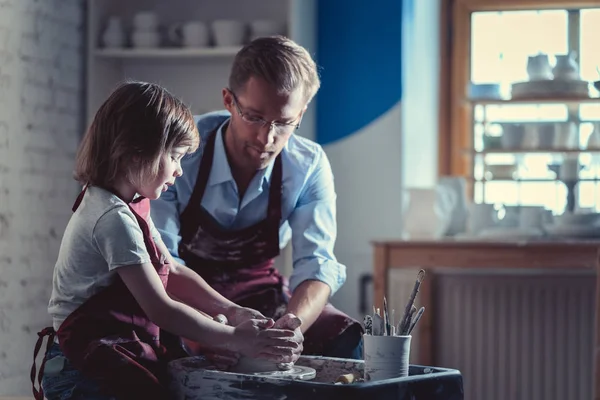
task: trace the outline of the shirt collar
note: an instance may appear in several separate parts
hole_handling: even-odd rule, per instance
[[[231,170],[228,161],[223,140],[223,127],[230,121],[227,119],[218,127],[215,139],[214,154],[208,184],[210,186],[217,185],[229,181],[233,181]]]
[[[230,181],[234,182],[234,181],[228,161],[225,149],[223,134],[223,129],[229,121],[227,118],[219,127],[216,133],[215,141],[214,154],[210,175],[208,182],[208,186],[213,186]],[[261,182],[264,184],[269,185],[274,165],[274,160],[266,168],[258,172],[258,176],[262,176]],[[258,189],[262,192],[262,184]]]

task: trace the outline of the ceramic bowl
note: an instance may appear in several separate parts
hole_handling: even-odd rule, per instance
[[[470,83],[469,88],[469,97],[472,99],[501,99],[500,85],[495,83],[477,84]]]

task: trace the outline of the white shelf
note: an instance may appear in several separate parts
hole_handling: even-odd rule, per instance
[[[513,105],[536,104],[570,104],[593,103],[600,103],[600,97],[596,96],[582,97],[584,96],[558,96],[522,98],[502,99],[466,99],[467,103],[474,105],[508,105],[515,104]]]
[[[563,148],[547,148],[525,149],[521,148],[511,149],[504,149],[500,148],[498,149],[485,149],[481,150],[467,149],[466,148],[465,153],[478,154],[527,154],[529,153],[534,154],[544,153],[553,154],[558,153],[575,154],[596,153],[600,153],[600,148],[577,149]]]
[[[110,17],[119,17],[123,22],[127,39],[131,39],[132,24],[136,14],[142,11],[152,10],[159,18],[161,29],[161,40],[169,39],[168,29],[186,21],[203,21],[208,23],[220,19],[228,19],[240,21],[247,25],[252,21],[259,19],[273,20],[286,27],[289,37],[307,48],[311,54],[316,51],[316,0],[126,0],[86,0],[87,41],[86,52],[86,85],[86,122],[90,124],[96,112],[118,83],[124,80],[136,80],[159,83],[185,102],[195,115],[223,108],[221,90],[228,85],[230,69],[236,54],[243,46],[193,48],[166,46],[150,48],[129,47],[117,48],[106,48],[101,46],[103,33]],[[304,115],[299,135],[314,139],[314,114],[315,100]]]
[[[154,58],[158,59],[173,58],[207,58],[234,57],[237,52],[241,49],[241,45],[234,47],[218,47],[196,48],[139,48],[141,49],[130,48],[96,49],[93,54],[97,57],[117,59],[141,59]]]

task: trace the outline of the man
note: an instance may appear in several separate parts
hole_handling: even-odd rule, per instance
[[[183,176],[152,204],[152,218],[173,258],[194,270],[226,298],[245,307],[252,308],[276,320],[276,326],[293,329],[288,323],[290,313],[302,320],[294,338],[308,354],[357,359],[362,358],[361,325],[330,305],[328,300],[346,280],[345,266],[337,262],[333,252],[336,235],[335,204],[336,199],[331,168],[324,151],[318,144],[295,135],[307,107],[320,85],[315,63],[304,48],[282,36],[255,39],[235,56],[227,87],[221,91],[226,111],[206,114],[196,120],[203,144],[197,152],[182,161]],[[281,245],[289,237],[291,229],[294,269],[288,285],[273,266],[273,260],[279,253]],[[296,356],[303,350],[299,346]]]

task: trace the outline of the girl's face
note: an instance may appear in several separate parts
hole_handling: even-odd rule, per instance
[[[189,146],[183,146],[181,147],[175,147],[168,153],[163,154],[161,160],[158,174],[153,178],[148,179],[143,182],[140,187],[136,188],[137,193],[152,200],[158,199],[162,193],[166,191],[168,187],[174,184],[176,178],[182,176],[183,172],[181,166],[181,159],[189,151]]]

